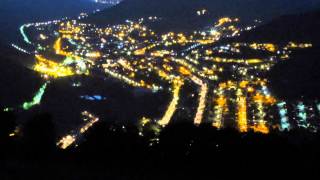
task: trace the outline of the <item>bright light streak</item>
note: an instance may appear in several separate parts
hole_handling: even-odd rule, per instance
[[[191,79],[197,84],[201,86],[201,87],[199,95],[199,103],[196,114],[194,121],[194,124],[198,125],[201,124],[202,118],[203,120],[203,116],[206,106],[206,98],[208,91],[208,85],[205,83],[200,79],[195,76],[192,76]]]
[[[256,116],[258,117],[258,119],[253,128],[255,132],[258,132],[266,134],[269,133],[269,129],[266,124],[267,123],[265,119],[266,114],[264,108],[264,104],[263,104],[265,97],[259,93],[257,93],[254,98],[255,104],[256,102],[258,112]]]
[[[212,125],[217,128],[219,129],[222,128],[223,124],[223,116],[225,111],[227,111],[227,102],[226,98],[222,95],[220,95],[216,101],[217,105],[214,107],[214,111],[215,117],[214,115],[213,123]]]
[[[178,103],[179,99],[179,95],[181,87],[184,84],[179,81],[175,81],[173,85],[173,98],[165,114],[162,119],[157,123],[161,125],[161,126],[165,126],[169,123],[177,108]]]
[[[29,39],[25,32],[25,28],[27,28],[31,26],[29,25],[22,25],[20,28],[20,32],[23,37],[24,41],[28,44],[32,44],[32,43]]]
[[[44,94],[47,86],[47,83],[45,83],[39,90],[33,98],[32,101],[28,102],[25,102],[22,106],[24,110],[28,110],[32,108],[33,106],[38,105],[39,105]]]
[[[241,89],[238,89],[237,95],[238,111],[238,127],[240,132],[247,132],[248,125],[247,122],[247,107],[246,103],[247,103],[246,99],[247,98],[242,95]]]

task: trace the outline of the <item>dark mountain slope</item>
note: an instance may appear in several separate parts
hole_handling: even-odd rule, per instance
[[[288,13],[305,11],[316,7],[320,7],[320,0],[303,0],[305,1],[297,0],[271,0],[267,1],[259,0],[127,0],[112,8],[91,16],[85,21],[103,25],[110,24],[114,24],[123,22],[127,19],[134,19],[151,16],[158,16],[163,18],[162,22],[156,26],[160,30],[167,31],[172,30],[188,30],[202,27],[214,22],[218,18],[222,16],[236,16],[242,18],[244,21],[259,18],[268,19]],[[208,13],[200,18],[196,12],[204,8],[208,10]],[[290,6],[287,5],[290,1]]]
[[[273,42],[280,43],[284,42],[285,43],[292,40],[297,41],[311,42],[316,44],[320,44],[320,37],[319,35],[320,21],[317,20],[320,18],[320,9],[315,11],[311,12],[292,15],[288,15],[277,18],[270,22],[257,28],[253,31],[248,32],[243,34],[240,39],[244,41]]]
[[[0,108],[7,107],[13,107],[17,105],[21,105],[25,101],[29,101],[32,99],[33,95],[38,89],[41,85],[41,79],[39,75],[33,71],[25,67],[18,63],[18,60],[22,60],[28,57],[10,48],[0,44],[0,104]]]
[[[320,99],[320,48],[313,48],[299,51],[294,54],[289,60],[282,62],[276,65],[269,74],[272,90],[278,97],[294,101],[303,98],[309,100]]]
[[[106,5],[97,4],[90,0],[1,0],[0,3],[0,38],[2,42],[6,41],[10,42],[18,38],[18,30],[19,26],[26,23],[46,21],[49,20],[56,19],[68,16],[76,17],[82,12],[91,12],[98,8],[103,9]]]
[[[309,42],[313,43],[313,48],[296,51],[294,52],[289,60],[280,62],[269,72],[269,77],[272,90],[279,98],[288,99],[293,101],[302,98],[313,100],[320,98],[320,70],[320,38],[319,34],[320,22],[315,20],[320,19],[320,10],[303,14],[283,16],[274,20],[269,23],[257,28],[253,31],[246,33],[239,38],[243,41],[274,42],[279,44],[285,44],[289,41],[300,42]]]

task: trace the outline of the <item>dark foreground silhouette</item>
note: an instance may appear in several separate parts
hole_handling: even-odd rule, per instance
[[[89,130],[85,135],[80,144],[65,150],[61,150],[55,146],[56,138],[52,117],[48,114],[40,114],[31,119],[21,127],[15,136],[8,136],[15,128],[15,114],[5,111],[1,114],[0,133],[0,145],[1,149],[0,160],[0,179],[138,179],[225,179],[232,177],[251,179],[266,178],[292,177],[302,175],[306,177],[317,177],[320,152],[320,135],[302,130],[298,130],[287,132],[272,132],[266,135],[249,132],[242,134],[233,129],[217,130],[207,125],[197,127],[190,124],[177,124],[166,127],[157,137],[151,132],[146,131],[143,136],[139,136],[136,126],[130,125],[124,127],[100,122]]]

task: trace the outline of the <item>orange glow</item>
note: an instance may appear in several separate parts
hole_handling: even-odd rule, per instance
[[[277,101],[274,97],[270,96],[266,96],[265,99],[265,103],[267,104],[271,104],[271,105],[276,103]]]
[[[248,87],[247,90],[247,92],[252,93],[256,90],[252,87]]]
[[[213,127],[220,128],[222,127],[222,117],[225,111],[226,113],[227,109],[227,101],[225,97],[224,96],[220,96],[216,101],[216,105],[217,104],[214,108],[215,112],[214,112],[215,114],[212,125]]]
[[[220,83],[219,86],[219,88],[224,89],[228,86],[227,85],[226,83]]]
[[[38,72],[42,73],[55,78],[68,76],[75,75],[70,67],[66,67],[55,62],[51,60],[46,59],[43,57],[39,55],[36,55],[37,62],[34,67],[33,69]]]
[[[269,129],[266,125],[266,123],[265,119],[266,113],[264,112],[264,108],[263,104],[265,101],[265,96],[264,96],[259,93],[257,93],[254,97],[254,101],[256,102],[258,111],[257,116],[258,118],[257,123],[258,124],[253,127],[252,127],[255,132],[268,133],[269,133]]]
[[[191,75],[191,72],[186,68],[182,66],[179,67],[179,72],[183,75],[187,76]]]
[[[255,131],[253,132],[257,132],[265,134],[268,134],[269,132],[269,128],[264,124],[259,124],[255,126],[250,127]]]
[[[222,107],[223,105],[224,107],[227,103],[227,101],[225,97],[219,97],[217,100],[217,104]]]
[[[232,22],[232,18],[231,20],[229,17],[226,17],[219,19],[218,24],[216,26],[218,27],[230,22]]]
[[[249,82],[247,81],[241,81],[239,85],[241,88],[246,88]]]
[[[259,102],[263,102],[264,98],[264,96],[262,94],[258,93],[254,96],[254,101]]]
[[[213,42],[216,42],[212,39],[208,39],[204,40],[197,40],[197,42],[203,45],[215,43]]]
[[[134,55],[138,56],[143,55],[146,53],[146,48],[141,48],[143,49],[139,49],[134,51]]]
[[[273,97],[271,96],[265,96],[259,93],[257,93],[254,97],[254,101],[267,104],[271,104],[271,105],[275,103],[276,103],[277,100]]]
[[[165,55],[169,55],[170,53],[170,51],[164,50],[160,50],[158,51],[153,52],[152,51],[151,56],[158,57],[164,57]]]
[[[62,42],[62,38],[60,36],[55,42],[53,47],[55,50],[56,54],[64,56],[68,56],[75,59],[81,59],[81,57],[73,55],[73,53],[71,52],[67,52],[62,50],[62,45],[61,47]]]
[[[265,44],[265,48],[269,51],[271,52],[275,52],[276,50],[276,48],[274,44]]]
[[[247,112],[246,97],[238,97],[238,125],[240,132],[247,132]]]
[[[78,27],[74,28],[71,27],[71,28],[64,30],[60,30],[58,31],[62,34],[76,34],[80,32],[82,30]]]

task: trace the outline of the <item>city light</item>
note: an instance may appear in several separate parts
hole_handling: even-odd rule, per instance
[[[167,110],[163,118],[157,122],[162,126],[163,126],[167,125],[170,121],[172,117],[173,116],[175,111],[176,111],[179,100],[179,94],[181,87],[184,84],[179,81],[174,81],[173,88],[173,98],[167,109]]]
[[[157,124],[163,126],[169,124],[177,109],[182,108],[179,102],[185,100],[185,95],[181,93],[186,83],[198,89],[196,107],[191,107],[195,110],[194,124],[198,125],[209,119],[214,127],[219,129],[224,128],[226,116],[233,117],[238,130],[245,133],[250,129],[262,133],[268,133],[273,124],[269,122],[267,110],[275,105],[278,106],[280,118],[278,123],[281,130],[292,128],[287,116],[288,112],[285,105],[279,106],[280,100],[276,99],[268,89],[268,81],[262,78],[264,73],[269,71],[277,62],[290,57],[292,50],[312,47],[311,43],[302,43],[290,42],[286,45],[256,42],[235,42],[217,43],[220,39],[238,36],[241,32],[253,29],[255,25],[241,26],[238,18],[224,17],[220,19],[210,27],[201,30],[190,32],[169,32],[161,34],[149,28],[146,24],[162,19],[153,15],[149,17],[136,20],[126,20],[125,23],[101,27],[74,20],[59,20],[41,23],[35,23],[21,26],[20,31],[27,44],[35,44],[38,50],[35,55],[36,63],[32,70],[39,72],[46,78],[59,78],[83,74],[90,76],[92,72],[98,72],[124,83],[130,86],[150,90],[154,93],[161,91],[169,92],[172,96],[162,117],[151,117],[158,120]],[[304,126],[308,116],[300,104],[297,108],[297,116],[300,120],[300,125]],[[96,95],[81,95],[81,99],[89,101],[101,101],[106,99],[102,96]],[[241,54],[243,50],[254,52],[264,53],[266,56],[248,57]],[[38,33],[37,38],[29,38],[26,33],[29,28],[34,28]],[[199,16],[203,16],[210,12],[205,9],[200,9],[195,13]],[[12,46],[23,52],[29,52],[17,46]],[[73,87],[80,87],[80,83],[73,83]],[[70,143],[72,138],[68,137],[64,140]],[[79,18],[87,16],[83,13]],[[232,107],[237,108],[233,112]],[[87,130],[86,125],[83,130]]]

